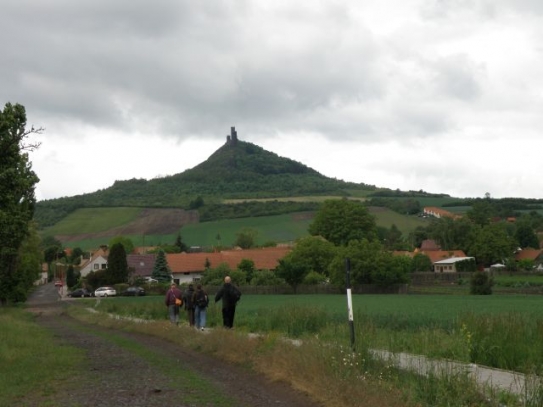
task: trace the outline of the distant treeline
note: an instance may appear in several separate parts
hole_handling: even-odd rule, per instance
[[[490,208],[492,213],[494,216],[503,218],[510,217],[518,217],[522,212],[537,211],[543,209],[543,199],[521,198],[503,198],[499,199],[487,198],[468,198],[463,200],[451,202],[441,205],[444,207],[472,206],[476,204],[486,204]]]

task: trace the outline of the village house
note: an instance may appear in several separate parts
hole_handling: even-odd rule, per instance
[[[240,262],[244,259],[248,259],[254,262],[255,269],[260,270],[275,270],[280,260],[292,250],[288,247],[273,247],[271,248],[265,248],[241,250],[233,250],[209,253],[202,252],[194,253],[184,253],[166,254],[166,259],[172,273],[174,281],[178,284],[191,283],[199,281],[202,277],[203,273],[206,269],[206,265],[210,268],[214,268],[222,264],[226,264],[233,270],[237,269]]]
[[[455,259],[460,259],[465,260],[473,257],[467,257],[463,250],[441,250],[441,248],[433,239],[428,239],[423,241],[420,247],[411,252],[405,251],[395,251],[393,254],[413,257],[417,254],[422,254],[428,257],[432,263],[433,270],[436,272],[444,272],[446,268],[446,272],[456,271],[456,267],[449,268],[445,265],[453,264],[460,260],[452,260]],[[441,263],[445,261],[450,263]]]
[[[453,257],[446,259],[434,262],[433,264],[434,268],[434,272],[439,273],[453,273],[458,271],[456,266],[459,262],[475,258],[471,257],[467,257]]]
[[[131,273],[130,275],[132,279],[142,278],[151,276],[153,271],[156,258],[156,254],[128,254],[127,257],[127,263],[129,270]]]
[[[81,277],[85,277],[91,272],[95,272],[103,269],[107,269],[108,250],[107,246],[103,246],[92,254],[89,259],[82,259],[82,263],[78,266],[80,273]]]
[[[518,262],[522,260],[529,260],[533,261],[534,267],[536,271],[543,271],[543,250],[541,249],[526,248],[518,251],[515,255],[515,261]]]

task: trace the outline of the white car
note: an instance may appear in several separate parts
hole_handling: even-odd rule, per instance
[[[148,277],[144,277],[144,281],[149,284],[155,283],[159,283],[157,282],[159,281],[151,277],[147,276]]]
[[[112,287],[107,286],[105,287],[99,287],[99,288],[95,290],[94,295],[96,297],[101,297],[116,296],[116,290]]]

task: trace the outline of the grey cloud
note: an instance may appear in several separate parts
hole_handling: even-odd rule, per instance
[[[458,54],[452,55],[438,59],[433,65],[434,73],[433,81],[436,87],[437,97],[447,96],[466,101],[476,99],[481,93],[481,88],[479,82],[483,73],[481,68],[476,67],[474,63],[465,55]]]

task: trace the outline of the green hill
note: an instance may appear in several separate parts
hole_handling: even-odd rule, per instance
[[[210,156],[207,160],[193,168],[172,176],[150,180],[136,179],[115,182],[111,187],[87,194],[37,202],[35,218],[41,228],[53,225],[76,209],[94,207],[133,207],[194,209],[202,201],[206,203],[221,203],[226,199],[279,198],[311,195],[348,196],[352,194],[362,195],[377,189],[372,185],[351,183],[327,177],[300,163],[277,155],[249,142],[240,141],[236,139],[228,141]]]

